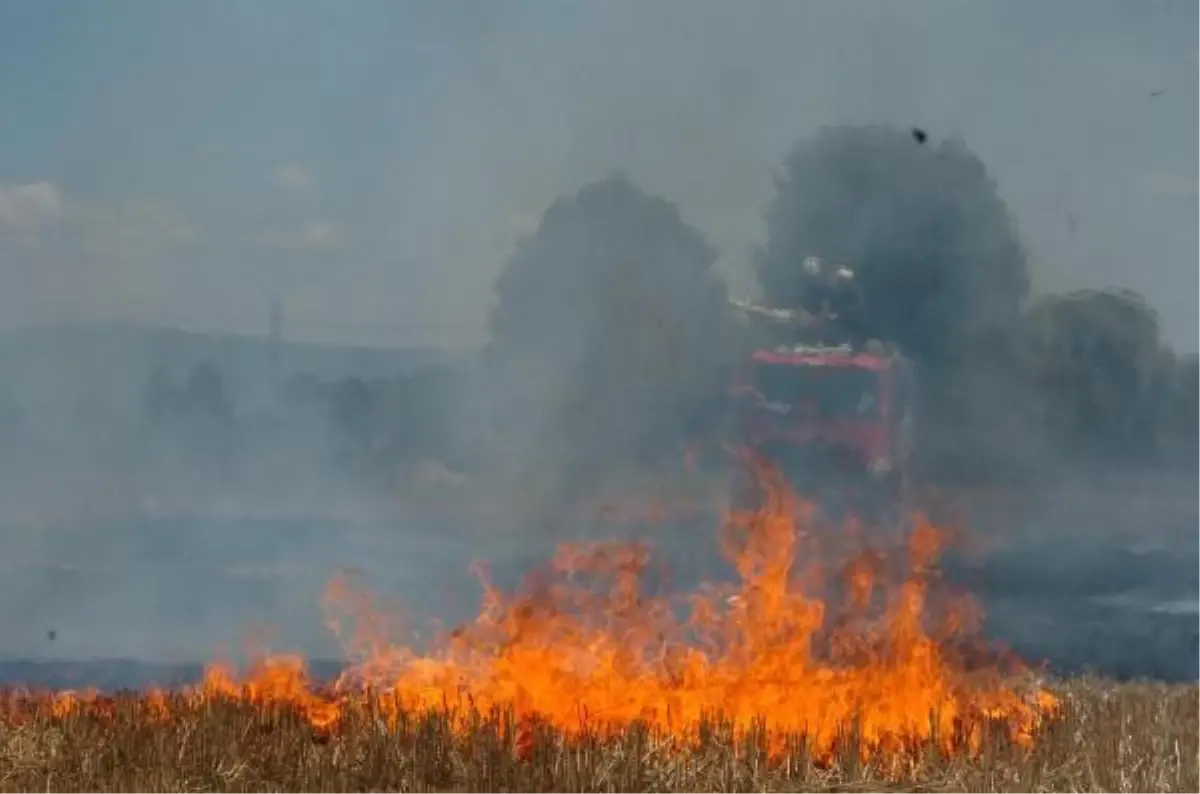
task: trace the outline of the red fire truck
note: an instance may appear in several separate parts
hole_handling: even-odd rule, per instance
[[[754,349],[743,362],[733,385],[736,442],[776,464],[800,492],[823,490],[826,486],[866,486],[876,493],[896,494],[909,473],[913,448],[915,380],[911,363],[895,346],[870,339],[857,345],[840,332],[834,315],[774,309],[734,300],[734,306],[754,318],[788,330],[773,337],[779,344]],[[840,266],[840,278],[852,278],[852,272]],[[832,335],[837,340],[832,344],[825,340]]]
[[[739,435],[743,444],[776,463],[796,485],[834,481],[898,487],[909,465],[912,448],[912,370],[908,361],[894,352],[878,350],[856,351],[848,345],[829,346],[797,345],[753,351],[734,387]]]

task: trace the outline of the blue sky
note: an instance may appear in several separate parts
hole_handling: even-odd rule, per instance
[[[470,345],[482,340],[493,279],[515,243],[553,199],[617,168],[669,199],[714,242],[735,288],[746,288],[748,250],[763,237],[761,210],[771,193],[771,177],[792,142],[826,123],[878,121],[926,126],[934,136],[961,134],[990,166],[1029,244],[1039,290],[1116,284],[1139,290],[1158,308],[1168,337],[1184,349],[1196,349],[1200,259],[1197,254],[1197,4],[1193,2],[822,2],[731,3],[714,0],[519,3],[327,1],[0,0],[0,325],[113,319],[261,333],[272,293],[283,294],[291,336],[345,341]]]

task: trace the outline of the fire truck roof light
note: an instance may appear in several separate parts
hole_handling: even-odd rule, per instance
[[[803,355],[851,355],[854,351],[852,346],[846,342],[842,344],[829,346],[825,345],[805,345],[781,346],[776,348],[776,352],[780,354]]]

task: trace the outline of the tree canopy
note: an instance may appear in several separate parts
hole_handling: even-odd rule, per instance
[[[1014,221],[980,158],[958,140],[920,144],[909,131],[876,126],[832,126],[796,143],[776,180],[776,193],[767,210],[767,242],[755,266],[766,298],[780,307],[803,307],[805,282],[800,273],[801,263],[809,255],[846,263],[855,270],[870,334],[897,342],[910,354],[928,364],[948,363],[963,352],[968,340],[1013,326],[1028,292],[1027,262]]]
[[[1077,454],[1100,453],[1123,456],[1145,454],[1152,450],[1160,422],[1167,418],[1175,376],[1175,363],[1162,345],[1157,317],[1141,296],[1125,289],[1083,290],[1040,298],[1030,309],[1027,320],[1028,364],[1035,390],[1042,402],[1045,426],[1064,448]]]
[[[725,285],[711,269],[718,256],[700,232],[683,220],[674,204],[648,194],[622,174],[615,174],[551,204],[534,235],[521,241],[497,280],[489,351],[503,420],[532,432],[538,446],[576,446],[581,456],[602,458],[634,452],[641,441],[656,437],[679,415],[682,404],[708,391],[721,339],[727,300]]]
[[[754,265],[766,301],[778,307],[812,310],[814,284],[803,272],[803,261],[810,256],[851,267],[861,307],[856,316],[855,336],[892,341],[919,364],[923,415],[938,417],[921,423],[919,446],[931,466],[951,470],[962,470],[962,450],[969,447],[972,464],[988,470],[1017,454],[1008,441],[1019,404],[1017,338],[1029,286],[1027,258],[1014,220],[981,159],[960,140],[937,141],[909,130],[879,126],[842,125],[825,127],[794,144],[775,180],[775,193],[766,210],[767,240]]]

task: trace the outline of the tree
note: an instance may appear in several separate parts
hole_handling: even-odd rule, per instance
[[[1026,257],[1014,221],[981,159],[960,141],[919,141],[910,131],[874,126],[832,126],[796,143],[776,180],[776,192],[766,211],[767,241],[755,264],[765,300],[781,308],[813,309],[813,280],[804,276],[803,261],[810,256],[851,267],[861,303],[854,335],[895,341],[917,363],[920,381],[918,456],[931,469],[961,476],[990,476],[1003,470],[1017,473],[1032,452],[1009,443],[1021,421],[1016,335],[1029,284]]]
[[[148,453],[158,467],[169,465],[168,461],[180,461],[196,470],[223,479],[231,476],[230,464],[233,460],[236,446],[234,407],[221,373],[209,362],[201,361],[191,368],[182,387],[173,383],[165,363],[160,361],[151,368],[143,394],[143,400],[150,446]]]
[[[711,390],[717,377],[713,363],[722,347],[727,298],[724,283],[711,271],[717,255],[698,230],[684,222],[673,204],[649,195],[619,173],[584,187],[575,195],[552,203],[535,234],[521,241],[497,281],[488,355],[497,402],[494,410],[512,437],[524,440],[527,450],[555,455],[559,461],[599,463],[637,452],[642,440],[660,434],[669,435],[676,411],[689,399]]]
[[[1172,394],[1173,398],[1172,415],[1176,418],[1171,427],[1180,434],[1188,436],[1192,442],[1197,441],[1200,433],[1200,362],[1195,353],[1187,356],[1180,356],[1176,363]]]
[[[923,146],[907,131],[871,126],[834,126],[796,144],[786,160],[767,211],[767,243],[757,262],[757,271],[766,299],[782,307],[803,308],[807,281],[801,276],[801,264],[808,255],[845,263],[853,268],[863,302],[863,317],[870,335],[894,341],[929,368],[957,365],[975,338],[1013,327],[1029,290],[1026,259],[1014,222],[980,158],[957,140]]]
[[[194,415],[215,421],[227,421],[232,415],[232,405],[226,393],[224,379],[218,370],[208,362],[200,362],[193,367],[189,374],[184,388],[183,397],[188,411]]]
[[[362,378],[351,376],[336,382],[332,387],[329,405],[332,423],[339,443],[339,455],[359,463],[371,446],[376,397],[371,388]]]
[[[1166,418],[1174,374],[1173,356],[1162,347],[1157,316],[1140,295],[1127,290],[1083,290],[1040,298],[1029,310],[1027,322],[1028,355],[1033,384],[1042,403],[1044,426],[1064,450],[1075,456],[1141,457],[1153,452],[1161,422]]]
[[[423,459],[430,459],[442,464],[460,465],[462,461],[458,458],[462,426],[465,416],[462,404],[466,387],[460,372],[448,366],[428,365],[413,372],[401,375],[384,383],[376,384],[381,442],[381,457],[388,466],[416,463]]]

